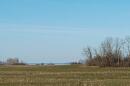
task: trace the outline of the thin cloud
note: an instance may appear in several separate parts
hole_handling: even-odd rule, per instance
[[[101,28],[89,28],[73,27],[65,27],[51,26],[35,25],[27,25],[11,24],[0,24],[0,32],[14,32],[25,33],[23,32],[28,33],[45,33],[49,35],[50,34],[56,34],[69,35],[67,34],[72,35],[80,35],[95,36],[100,36],[98,35],[103,36],[116,36],[127,35],[130,33],[126,30],[128,29],[120,29],[120,31],[117,29],[113,29],[105,28],[107,29]]]
[[[68,33],[73,33],[71,32],[76,33],[83,32],[90,33],[94,33],[97,32],[95,33],[99,32],[102,33],[106,32],[106,30],[102,29],[93,29],[95,28],[92,29],[88,28],[74,27],[63,27],[53,26],[49,26],[35,25],[24,25],[10,24],[0,24],[0,31],[4,31],[19,32],[26,32],[37,33],[52,32],[58,32],[63,33],[61,32]],[[107,30],[107,32],[109,32],[108,28]]]

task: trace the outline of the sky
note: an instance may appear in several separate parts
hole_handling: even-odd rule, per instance
[[[11,58],[16,57],[28,63],[64,63],[69,62],[76,61],[80,59],[84,59],[85,57],[82,53],[84,48],[88,46],[92,46],[97,47],[100,43],[102,41],[107,37],[116,37],[123,38],[130,35],[130,0],[0,0],[0,60],[4,60],[7,58]]]

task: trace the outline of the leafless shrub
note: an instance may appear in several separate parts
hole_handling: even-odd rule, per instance
[[[93,49],[89,47],[88,47],[84,49],[84,54],[86,55],[87,59],[86,64],[92,66],[101,66],[105,67],[107,66],[112,67],[110,66],[115,67],[126,66],[130,66],[130,37],[128,38],[127,36],[127,38],[123,40],[118,38],[114,39],[112,38],[108,38],[104,41],[101,44],[98,50],[96,49],[91,50]],[[95,52],[95,53],[92,52],[96,51]]]

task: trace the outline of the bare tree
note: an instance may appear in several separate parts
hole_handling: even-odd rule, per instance
[[[125,64],[125,60],[128,60],[126,59],[124,60],[125,55],[124,54],[124,49],[125,51],[124,47],[126,46],[125,44],[126,42],[124,40],[116,38],[117,39],[110,38],[106,38],[105,41],[102,42],[99,48],[99,51],[98,49],[94,49],[94,52],[96,53],[93,53],[91,48],[89,47],[85,48],[84,53],[85,51],[85,54],[87,57],[88,58],[87,61],[89,64],[99,66],[122,66],[127,64]],[[128,53],[129,51],[128,56],[130,59],[130,38],[128,39],[127,37],[127,43]]]
[[[125,44],[126,44],[125,48],[126,52],[123,53],[126,55],[125,61],[126,60],[127,61],[127,65],[130,66],[130,37],[126,37],[125,40]]]
[[[89,46],[87,48],[83,49],[84,55],[86,56],[86,62],[85,62],[86,64],[91,65],[91,63],[93,63],[93,62],[90,62],[90,61],[92,61],[92,58],[93,58],[93,52],[92,52],[92,48]],[[88,62],[89,61],[89,62]],[[90,64],[89,64],[90,63]]]
[[[120,66],[118,65],[122,65],[121,59],[123,58],[124,44],[125,44],[124,40],[117,38],[116,37],[114,44],[115,42],[115,46],[114,49],[115,47],[114,52],[114,57],[118,59],[117,65]],[[121,63],[120,64],[120,62],[121,62]]]
[[[130,37],[126,37],[125,39],[127,51],[128,56],[130,57]]]
[[[6,64],[12,65],[17,64],[19,64],[19,59],[17,58],[8,58],[6,62]]]
[[[92,48],[88,46],[88,47],[83,50],[85,55],[88,59],[92,59],[93,55],[92,57]]]
[[[111,38],[106,38],[106,40],[101,43],[101,53],[100,51],[101,54],[106,56],[107,55],[112,53],[113,51],[113,39]]]

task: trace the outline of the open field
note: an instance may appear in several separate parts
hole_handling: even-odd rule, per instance
[[[91,67],[87,67],[80,65],[70,65],[72,66],[67,65],[65,66],[0,66],[0,86],[130,86],[130,68],[107,68]]]

